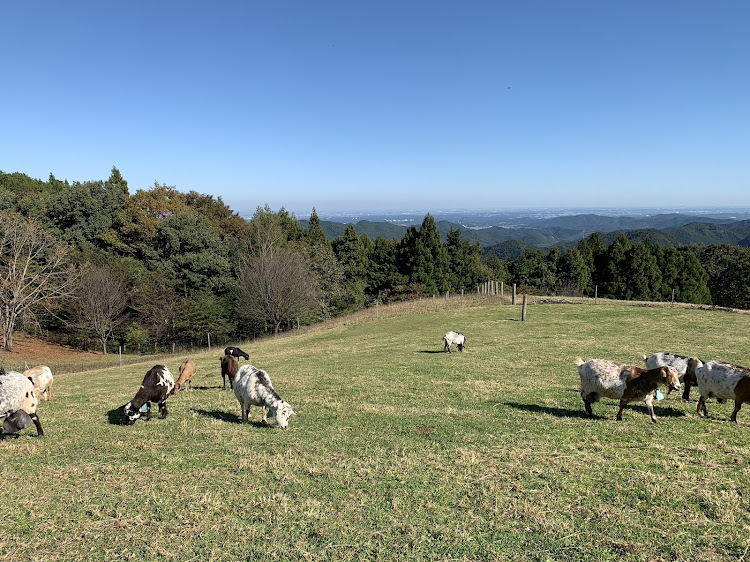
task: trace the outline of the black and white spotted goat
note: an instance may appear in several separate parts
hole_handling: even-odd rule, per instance
[[[280,397],[273,388],[269,375],[264,371],[247,364],[239,368],[234,381],[234,393],[240,403],[243,423],[248,423],[248,414],[250,406],[261,406],[263,410],[263,420],[274,418],[281,429],[287,429],[290,417],[295,414],[291,406]]]
[[[42,437],[44,433],[39,419],[36,413],[36,409],[38,405],[38,397],[35,391],[33,380],[20,373],[12,371],[6,372],[0,367],[2,374],[0,374],[0,418],[4,418],[3,427],[3,437],[10,436],[27,427],[33,422],[37,430],[37,436]]]
[[[157,402],[162,419],[166,418],[168,413],[166,403],[175,385],[174,378],[172,374],[166,366],[162,365],[156,365],[147,372],[139,389],[135,397],[123,407],[127,420],[127,425],[131,425],[142,416],[142,407],[146,404],[146,421],[151,420],[151,402]]]

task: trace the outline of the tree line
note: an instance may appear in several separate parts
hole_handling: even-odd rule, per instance
[[[209,333],[214,342],[236,341],[351,312],[375,303],[472,290],[486,279],[518,284],[524,291],[539,294],[573,294],[643,300],[675,300],[729,306],[749,307],[750,251],[736,246],[699,246],[665,250],[647,240],[632,244],[623,235],[607,248],[596,233],[566,251],[526,249],[517,260],[482,259],[482,247],[463,238],[459,229],[451,230],[443,241],[432,216],[426,215],[420,227],[410,226],[401,240],[360,236],[351,223],[337,239],[328,240],[314,208],[306,228],[288,211],[259,207],[247,221],[223,203],[223,199],[156,183],[152,188],[129,193],[127,182],[115,166],[107,180],[68,183],[51,175],[47,181],[35,180],[21,173],[0,173],[0,319],[6,348],[12,348],[13,330],[37,331],[81,348],[100,348],[106,353],[114,342],[133,352],[205,344]]]

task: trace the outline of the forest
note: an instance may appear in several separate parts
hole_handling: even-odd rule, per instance
[[[476,285],[489,280],[518,285],[518,292],[539,295],[590,296],[630,300],[675,301],[750,309],[750,248],[727,244],[663,247],[646,238],[633,243],[622,233],[608,246],[597,231],[568,249],[524,248],[516,259],[484,258],[481,243],[469,241],[458,228],[441,237],[433,217],[428,213],[419,227],[410,226],[401,239],[360,235],[352,223],[332,240],[327,236],[314,209],[305,226],[286,210],[259,206],[250,220],[242,218],[219,198],[160,184],[131,194],[119,170],[114,166],[107,180],[67,182],[50,175],[46,182],[21,173],[0,173],[0,320],[4,348],[12,350],[14,331],[21,330],[60,343],[108,352],[121,346],[127,352],[148,352],[202,345],[238,341],[295,328],[380,303],[478,290]]]

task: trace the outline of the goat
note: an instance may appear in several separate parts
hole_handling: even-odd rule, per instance
[[[670,366],[663,366],[648,370],[643,368],[621,364],[613,361],[601,359],[595,359],[585,362],[578,357],[575,362],[578,368],[581,384],[580,392],[587,413],[593,417],[591,405],[599,400],[601,396],[620,400],[620,408],[615,419],[622,420],[622,414],[625,407],[632,400],[644,400],[649,411],[651,419],[654,423],[659,423],[653,408],[653,401],[657,390],[660,384],[665,384],[671,390],[680,390],[679,374],[675,368]]]
[[[248,354],[237,347],[231,347],[231,346],[224,349],[225,355],[232,356],[239,359],[242,356],[245,360],[249,360],[249,354]]]
[[[700,397],[697,406],[697,412],[699,416],[709,416],[705,401],[707,397],[714,396],[719,399],[735,399],[735,407],[729,419],[737,424],[737,414],[744,402],[750,402],[750,370],[746,368],[724,362],[710,361],[704,364],[699,360],[691,359],[694,363]]]
[[[270,378],[266,372],[248,364],[241,366],[234,381],[234,393],[240,403],[243,423],[247,423],[249,407],[253,405],[263,407],[263,420],[274,417],[281,429],[287,429],[290,416],[295,414],[290,405],[279,397],[273,387]]]
[[[166,404],[167,400],[175,385],[173,376],[166,366],[160,365],[156,365],[147,372],[135,397],[123,407],[124,412],[127,417],[127,425],[133,425],[137,419],[141,417],[141,409],[145,404],[147,408],[146,422],[151,420],[151,402],[157,402],[162,419],[166,418],[168,413]]]
[[[39,365],[23,372],[23,375],[32,379],[37,395],[40,399],[44,397],[46,401],[52,401],[52,389],[53,377],[50,368],[44,365]]]
[[[647,368],[651,369],[666,365],[674,367],[680,374],[680,378],[681,382],[684,386],[682,400],[689,401],[689,397],[691,388],[697,385],[697,381],[695,371],[695,363],[690,362],[691,357],[668,353],[660,352],[647,357],[644,355],[641,356],[645,362]],[[725,403],[725,399],[718,399],[718,403]]]
[[[228,377],[231,389],[233,390],[235,377],[239,368],[238,362],[236,358],[230,355],[226,355],[221,358],[221,372],[224,390],[226,387],[226,378]]]
[[[459,351],[461,353],[466,346],[466,339],[464,335],[460,333],[454,331],[450,331],[445,334],[443,339],[444,343],[444,352],[452,353],[450,348],[452,344],[456,344]]]
[[[28,426],[32,420],[36,427],[38,437],[45,436],[42,427],[36,412],[39,400],[34,388],[34,382],[29,378],[18,372],[10,371],[0,375],[0,418],[4,418],[3,429],[4,435],[12,435]]]
[[[182,387],[186,385],[192,390],[192,380],[193,376],[196,372],[196,363],[191,359],[187,359],[179,366],[179,376],[172,391],[172,394],[178,394]]]

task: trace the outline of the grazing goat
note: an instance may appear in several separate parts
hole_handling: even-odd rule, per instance
[[[44,397],[45,401],[52,401],[52,389],[53,377],[50,368],[44,365],[40,365],[24,371],[23,375],[32,379],[37,395],[40,400]]]
[[[225,355],[232,356],[236,358],[242,357],[246,360],[249,360],[249,354],[248,354],[237,347],[227,347],[224,351]]]
[[[444,343],[444,352],[452,353],[450,348],[452,344],[456,344],[459,351],[461,353],[466,346],[466,339],[464,335],[460,333],[454,331],[450,331],[445,334],[443,339]]]
[[[722,362],[710,361],[704,364],[699,360],[691,359],[695,364],[695,370],[700,397],[698,402],[697,409],[699,416],[709,416],[705,402],[706,398],[713,396],[719,399],[735,399],[735,406],[730,418],[732,422],[737,422],[736,416],[744,402],[750,402],[750,369]]]
[[[192,359],[187,359],[179,366],[179,376],[176,382],[172,394],[178,394],[182,387],[186,385],[192,390],[192,379],[196,371],[196,365]]]
[[[239,368],[238,362],[236,358],[230,355],[226,355],[221,358],[221,372],[224,390],[226,387],[226,378],[228,377],[231,389],[233,390],[235,377]]]
[[[147,406],[146,422],[151,419],[151,402],[157,402],[162,419],[166,418],[168,413],[167,410],[166,402],[174,387],[174,380],[173,376],[166,366],[160,365],[156,365],[147,372],[139,389],[135,397],[123,407],[125,415],[127,416],[127,425],[132,425],[141,415],[141,408],[145,403]]]
[[[263,407],[263,420],[270,418],[275,418],[280,428],[285,430],[288,426],[290,416],[295,414],[290,405],[279,397],[273,387],[270,378],[266,372],[248,364],[242,366],[237,373],[234,383],[234,393],[240,403],[243,423],[247,423],[249,407],[254,405]]]
[[[37,436],[42,437],[44,433],[36,411],[38,404],[38,397],[34,389],[34,384],[31,379],[18,372],[10,371],[0,376],[0,418],[4,418],[3,428],[4,434],[12,435],[28,426],[32,420],[37,430]]]
[[[644,400],[646,404],[653,422],[658,423],[653,407],[653,401],[659,385],[664,383],[671,390],[680,390],[679,374],[675,368],[668,366],[664,366],[649,370],[633,366],[629,366],[612,361],[601,359],[595,359],[585,362],[579,358],[575,362],[579,371],[581,383],[581,389],[580,393],[587,413],[592,416],[591,405],[599,400],[602,396],[620,400],[620,407],[616,419],[621,421],[623,411],[628,402],[635,400]]]

